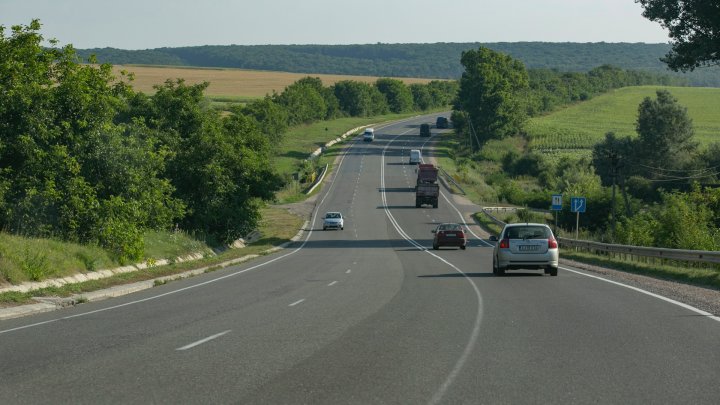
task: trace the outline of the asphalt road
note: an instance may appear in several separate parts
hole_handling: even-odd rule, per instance
[[[426,156],[433,154],[428,138],[417,137],[420,122],[434,122],[434,117],[425,117],[377,128],[374,143],[351,142],[318,199],[317,214],[336,209],[346,215],[344,231],[322,231],[321,214],[313,218],[306,239],[283,251],[241,265],[118,298],[39,315],[0,322],[0,403],[286,403],[290,404],[553,403],[719,403],[720,392],[720,322],[715,318],[646,294],[562,267],[557,277],[543,276],[541,271],[516,271],[503,278],[491,275],[491,250],[474,225],[467,224],[474,235],[467,250],[448,249],[431,250],[431,229],[439,222],[460,222],[478,208],[454,198],[444,189],[439,208],[414,208],[414,166],[406,165],[409,149],[422,147]]]

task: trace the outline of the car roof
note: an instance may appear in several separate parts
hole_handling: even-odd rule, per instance
[[[340,214],[342,213],[334,211],[330,211],[325,213],[327,214],[325,215],[332,214],[338,214],[342,215]]]
[[[526,226],[536,226],[549,227],[548,225],[539,223],[510,223],[505,225],[507,227]]]

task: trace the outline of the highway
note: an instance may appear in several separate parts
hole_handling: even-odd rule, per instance
[[[414,167],[407,164],[409,149],[423,148],[425,157],[433,155],[431,139],[417,137],[420,122],[435,122],[432,115],[375,128],[375,142],[349,141],[317,198],[316,211],[303,240],[279,252],[240,265],[111,300],[89,303],[68,309],[0,322],[0,403],[75,403],[409,404],[548,403],[670,403],[717,404],[720,400],[720,321],[653,296],[585,275],[583,271],[561,268],[558,277],[543,276],[541,271],[515,271],[502,278],[491,274],[491,248],[475,225],[468,224],[472,236],[468,249],[431,250],[432,230],[438,222],[461,222],[480,208],[456,198],[443,188],[439,208],[414,208]],[[326,211],[341,211],[345,216],[345,230],[322,231],[321,215]]]

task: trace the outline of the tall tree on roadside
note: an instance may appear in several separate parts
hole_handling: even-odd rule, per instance
[[[636,124],[636,131],[639,136],[635,149],[635,161],[643,165],[639,170],[646,173],[646,178],[664,180],[677,175],[671,171],[686,169],[695,156],[698,143],[693,140],[694,131],[691,120],[687,114],[687,109],[679,104],[668,90],[658,90],[656,100],[646,97],[638,108],[638,116]]]
[[[381,78],[376,81],[376,86],[380,92],[384,95],[386,99],[391,112],[396,113],[406,112],[412,110],[413,106],[413,96],[409,88],[400,80],[388,78]]]
[[[672,40],[672,50],[662,59],[673,71],[691,71],[698,67],[716,65],[720,64],[720,2],[716,0],[695,0],[691,1],[669,0],[634,0],[642,5],[644,9],[643,16],[653,21],[658,22],[669,31],[669,35]]]
[[[465,69],[460,80],[460,87],[455,106],[455,110],[462,110],[468,113],[473,127],[476,133],[478,142],[483,143],[490,139],[499,138],[518,132],[521,128],[526,118],[522,103],[518,95],[528,87],[528,74],[523,64],[507,55],[482,47],[478,49],[463,52],[461,62]],[[472,148],[476,149],[480,147],[474,139]]]
[[[277,147],[281,144],[284,135],[288,129],[288,115],[287,111],[274,101],[271,96],[266,96],[265,98],[248,103],[244,106],[233,109],[233,113],[247,115],[253,117],[257,122],[259,128],[268,137],[270,142],[273,147]]]
[[[328,115],[328,106],[321,83],[313,78],[308,77],[299,80],[285,88],[281,94],[275,96],[274,101],[283,106],[288,113],[289,119],[289,125],[307,124],[325,119]]]

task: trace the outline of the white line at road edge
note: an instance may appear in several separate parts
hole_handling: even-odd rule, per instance
[[[462,275],[464,279],[470,283],[477,297],[477,313],[470,337],[463,352],[444,382],[433,396],[430,402],[432,404],[438,404],[457,377],[473,351],[479,337],[483,313],[483,302],[481,294],[477,286],[474,282],[468,275],[453,264],[436,254],[430,251],[412,238],[403,230],[390,211],[387,202],[387,197],[385,191],[385,154],[388,147],[393,142],[399,137],[406,134],[411,131],[407,131],[395,137],[386,145],[381,156],[381,192],[382,202],[386,215],[398,233],[408,242],[419,250],[432,256],[449,266],[457,272]]]
[[[222,336],[230,332],[232,330],[228,330],[208,337],[182,347],[175,349],[178,351],[184,351],[210,341]]]
[[[601,277],[564,267],[560,267],[560,269],[603,281],[619,286],[627,288],[667,302],[676,305],[714,320],[720,322],[720,317],[686,304],[648,291],[635,287]]]

